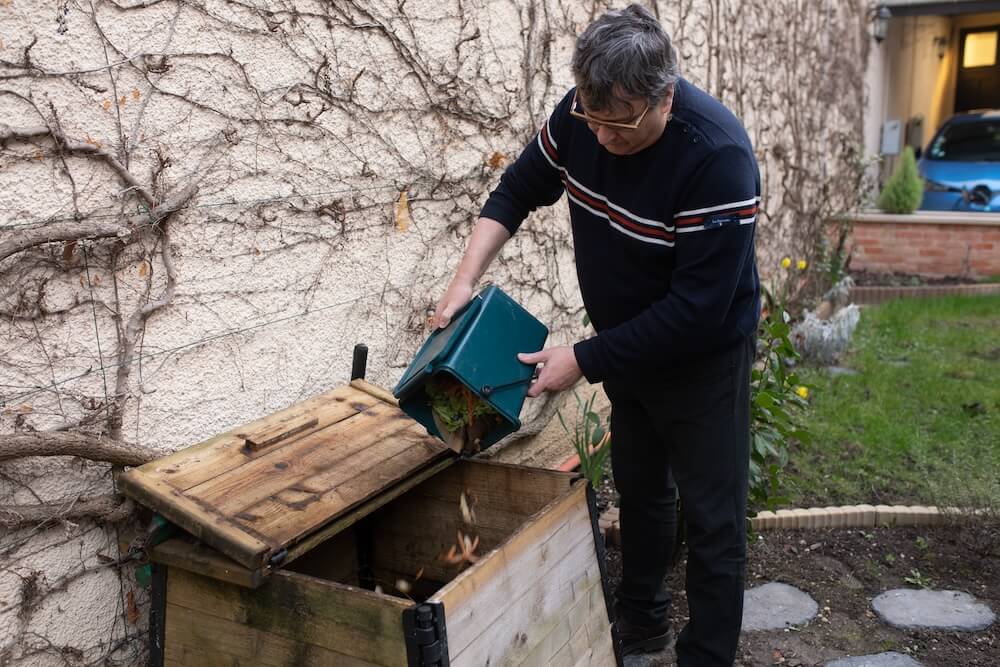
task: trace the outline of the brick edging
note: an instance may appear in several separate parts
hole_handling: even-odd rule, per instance
[[[928,298],[948,296],[975,296],[1000,294],[1000,283],[984,283],[978,284],[943,285],[901,286],[854,286],[850,292],[850,298],[853,303],[861,305],[873,305],[899,298]]]
[[[905,526],[931,526],[943,524],[948,515],[959,510],[943,510],[934,506],[897,506],[860,504],[860,505],[799,509],[780,509],[776,511],[762,511],[749,521],[753,531],[759,532],[780,529],[844,528],[861,528]],[[599,526],[608,544],[620,545],[619,507],[612,506],[602,514],[599,520]]]

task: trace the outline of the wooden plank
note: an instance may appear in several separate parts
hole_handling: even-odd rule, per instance
[[[303,535],[310,533],[368,499],[380,494],[382,490],[406,478],[428,463],[440,458],[446,451],[442,444],[424,435],[420,435],[408,430],[365,450],[351,461],[353,465],[334,469],[324,475],[305,481],[310,485],[327,490],[319,494],[316,500],[297,512],[289,513],[286,506],[282,512],[277,501],[268,499],[246,510],[259,518],[251,526],[285,543],[291,543]]]
[[[439,559],[457,540],[457,529],[472,536],[478,536],[480,541],[475,553],[481,555],[487,553],[507,540],[513,532],[523,524],[523,519],[514,516],[516,523],[496,526],[484,507],[477,511],[478,521],[475,526],[467,526],[462,520],[457,501],[451,502],[413,496],[390,507],[378,515],[375,530],[377,535],[374,556],[376,566],[413,574],[422,569],[427,577],[442,581],[451,581],[462,569]],[[501,515],[506,520],[512,515]]]
[[[238,434],[244,441],[246,447],[255,452],[305,432],[317,426],[319,419],[314,416],[307,418],[303,418],[302,422],[273,424],[263,429],[257,431],[245,432]]]
[[[317,484],[307,484],[305,480],[332,469],[340,474],[356,472],[357,468],[351,459],[366,449],[397,432],[415,425],[397,409],[379,404],[319,431],[315,431],[277,449],[263,452],[257,457],[240,462],[234,462],[229,468],[203,483],[185,489],[185,494],[217,507],[221,513],[235,514],[287,488],[301,488],[307,493],[316,493],[327,489]]]
[[[452,641],[467,645],[455,653],[454,665],[518,664],[527,659],[535,647],[556,630],[563,619],[568,622],[571,632],[585,624],[590,611],[590,589],[581,590],[582,579],[574,591],[572,577],[578,577],[592,564],[586,585],[601,586],[592,538],[580,541],[547,569],[525,571],[519,566],[520,578],[530,580],[529,585],[520,595],[503,584],[512,599],[502,602],[493,622],[485,621],[488,625],[469,628],[469,620],[478,625],[479,618],[464,619],[461,609],[448,616],[457,616],[455,623],[449,623],[449,649]],[[482,610],[483,605],[497,601],[491,598],[482,604],[470,602],[477,606],[473,617]],[[466,627],[451,629],[457,623],[465,623]]]
[[[151,477],[140,469],[133,469],[128,476],[119,476],[119,487],[121,491],[144,505],[155,509],[196,538],[210,545],[250,569],[258,569],[268,553],[280,548],[280,544],[251,535],[243,529],[232,524],[227,516],[221,514],[212,506],[203,504],[182,494],[160,478]]]
[[[436,461],[427,467],[414,473],[399,482],[359,507],[344,514],[337,520],[316,531],[303,540],[294,544],[289,550],[288,560],[293,560],[302,554],[314,549],[332,536],[342,532],[361,519],[398,497],[426,479],[431,478],[454,463],[455,459],[447,455],[443,460]]]
[[[591,603],[589,591],[577,590],[575,597],[571,594],[569,603],[565,605],[559,618],[559,625],[550,633],[541,639],[531,648],[531,652],[521,661],[513,660],[510,664],[518,664],[523,667],[534,666],[547,666],[557,662],[557,657],[568,644],[575,633],[582,627],[587,625],[587,617],[581,618],[581,613],[586,614],[590,612]],[[558,659],[562,664],[566,664],[570,652],[566,652],[564,656]]]
[[[329,538],[316,548],[304,551],[292,562],[282,566],[283,571],[300,573],[326,580],[353,586],[358,585],[358,560],[357,543],[353,530],[345,530]]]
[[[251,570],[207,546],[184,537],[175,537],[155,546],[147,547],[147,553],[152,561],[214,578],[226,582],[249,588],[256,588],[263,580],[260,570]]]
[[[172,605],[297,642],[313,645],[378,664],[389,665],[405,662],[405,647],[402,630],[402,611],[410,606],[406,601],[298,573],[276,572],[258,589],[252,592],[186,572],[181,577],[168,576],[168,603]]]
[[[415,490],[416,494],[456,503],[463,492],[476,505],[518,515],[526,519],[566,492],[577,477],[575,474],[476,460],[461,460],[454,468]]]
[[[425,576],[439,581],[451,581],[462,569],[439,559],[455,542],[457,529],[480,538],[476,553],[482,555],[502,544],[532,515],[568,489],[572,478],[562,473],[540,472],[507,465],[501,466],[473,461],[460,461],[450,470],[415,488],[403,502],[390,505],[373,517],[378,538],[374,554],[376,566],[412,574],[423,569]],[[476,524],[470,528],[462,519],[459,506],[459,496],[466,491],[476,514]],[[494,488],[504,489],[505,493],[494,493],[488,490]]]
[[[328,667],[332,665],[347,667],[376,667],[380,664],[316,645],[267,632],[232,621],[205,614],[199,611],[168,604],[166,622],[166,641],[170,649],[171,659],[183,665],[215,665],[219,664],[246,665],[258,665],[270,667]]]
[[[449,651],[454,660],[483,633],[502,626],[500,619],[513,601],[521,602],[526,593],[540,585],[540,580],[571,553],[579,554],[569,569],[579,568],[581,573],[587,569],[581,561],[594,553],[593,536],[583,483],[577,483],[561,497],[551,503],[513,535],[509,541],[451,582],[430,600],[443,602],[448,615]]]
[[[370,395],[375,398],[388,404],[398,407],[398,400],[389,391],[370,383],[363,379],[355,379],[350,382],[351,386]]]
[[[256,453],[243,451],[243,439],[239,437],[241,433],[254,432],[279,423],[287,423],[315,417],[317,421],[316,429],[320,430],[356,414],[377,404],[377,399],[366,393],[347,386],[341,386],[274,413],[210,438],[202,442],[140,467],[146,474],[168,478],[175,489],[184,490],[204,482],[239,462],[256,458]],[[126,478],[132,471],[128,471],[121,476]]]

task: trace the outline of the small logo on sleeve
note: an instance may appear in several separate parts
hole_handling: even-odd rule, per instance
[[[732,214],[719,214],[706,217],[703,224],[705,229],[713,229],[728,225],[738,225],[740,222],[740,216]]]

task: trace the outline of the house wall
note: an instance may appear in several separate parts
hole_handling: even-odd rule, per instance
[[[896,118],[904,123],[904,145],[906,140],[905,127],[909,120],[919,116],[923,118],[923,131],[920,146],[925,147],[937,130],[954,112],[961,30],[971,27],[1000,24],[1000,12],[948,16],[907,16],[890,19],[887,39],[873,50],[865,80],[868,93],[865,126],[865,147],[868,154],[876,155],[880,153],[883,122]],[[897,160],[895,156],[886,156],[878,172],[883,181],[890,174]],[[937,37],[946,43],[942,50],[935,41]]]
[[[473,221],[488,192],[571,84],[568,63],[575,37],[607,4],[551,0],[438,0],[258,3],[229,0],[67,3],[18,0],[0,3],[0,149],[0,249],[37,235],[47,239],[0,260],[0,439],[15,433],[36,440],[40,454],[58,433],[107,434],[141,453],[178,449],[347,381],[355,342],[370,345],[369,380],[392,388],[428,332],[425,321],[458,263]],[[765,277],[783,255],[810,258],[826,217],[852,206],[861,185],[863,76],[869,45],[863,0],[811,3],[794,0],[681,0],[651,4],[678,44],[684,75],[728,104],[747,125],[760,161],[763,191],[757,248]],[[112,566],[131,526],[67,518],[81,499],[114,494],[114,473],[108,465],[71,457],[41,456],[0,461],[0,520],[21,527],[0,532],[0,665],[139,664],[148,592],[136,585],[131,568]],[[487,275],[551,327],[553,345],[586,337],[564,202],[531,216]],[[197,190],[165,225],[137,233],[126,220],[142,220],[151,204],[136,195],[146,190],[154,204],[191,187]],[[3,508],[56,502],[59,517],[42,525],[20,525]],[[113,235],[86,241],[104,225],[114,225]],[[52,141],[52,131],[76,145]]]

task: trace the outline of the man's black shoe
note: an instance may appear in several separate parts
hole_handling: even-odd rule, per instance
[[[615,622],[615,629],[621,649],[621,656],[658,651],[666,648],[669,643],[669,621],[657,626],[637,626],[620,617]]]

